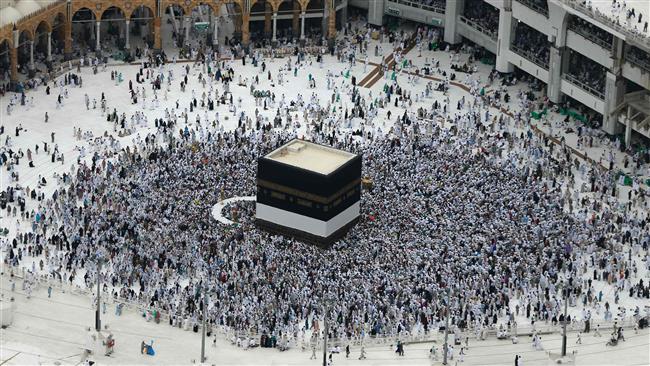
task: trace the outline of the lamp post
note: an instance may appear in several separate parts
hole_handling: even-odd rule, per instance
[[[443,365],[447,365],[448,349],[448,332],[450,316],[450,290],[448,286],[447,290],[446,319],[446,323],[444,336],[445,340],[444,342],[443,357]]]
[[[99,289],[100,288],[101,276],[102,262],[98,260],[97,263],[97,308],[95,311],[95,330],[99,332],[102,330],[102,321],[100,317],[101,312],[99,308],[101,301],[101,293]]]
[[[565,295],[564,308],[563,334],[562,335],[562,357],[566,356],[567,338],[567,328],[566,330],[568,311],[568,307],[569,295],[570,287],[566,286],[563,290]]]
[[[202,333],[201,354],[201,363],[204,363],[206,358],[205,357],[205,345],[206,329],[207,307],[207,291],[205,288],[203,291],[203,301],[202,322]]]
[[[101,301],[101,294],[100,290],[101,286],[101,269],[103,262],[103,260],[98,254],[97,259],[97,303],[95,317],[95,328],[97,332],[101,332],[101,321],[100,317],[101,313],[100,307]]]
[[[331,305],[334,301],[333,297],[327,296],[324,299],[324,332],[323,336],[324,340],[323,345],[323,366],[327,366],[327,339],[329,331],[329,325],[328,318],[330,310]]]

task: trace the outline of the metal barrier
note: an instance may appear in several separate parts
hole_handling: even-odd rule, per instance
[[[514,0],[516,1],[536,12],[537,12],[543,15],[548,18],[548,8],[544,8],[535,3],[534,1],[530,0]]]
[[[496,31],[491,30],[480,25],[476,22],[465,17],[461,15],[462,16],[459,16],[460,21],[488,36],[493,40],[496,42],[498,40],[498,36]]]
[[[610,50],[612,46],[611,42],[609,42],[606,40],[599,38],[595,35],[584,30],[578,26],[574,25],[570,25],[568,29],[578,34],[603,48],[607,50]]]
[[[624,27],[619,24],[617,24],[615,20],[600,12],[598,9],[594,10],[590,7],[586,6],[580,2],[575,0],[558,0],[573,9],[602,22],[609,26],[618,32],[623,34],[648,48],[650,51],[650,37],[647,36],[639,32],[635,32]],[[523,0],[516,0],[521,1]]]
[[[640,57],[635,55],[635,54],[628,51],[625,56],[625,59],[635,65],[649,72],[650,72],[650,58],[646,57]]]
[[[604,93],[595,89],[592,87],[581,81],[575,76],[571,74],[565,73],[562,76],[562,78],[575,85],[586,91],[594,96],[598,97],[599,99],[604,100]]]
[[[518,47],[512,44],[510,46],[510,50],[523,57],[528,60],[545,69],[548,70],[549,67],[548,60],[545,61],[540,59],[537,57],[530,51],[525,50]]]
[[[387,0],[388,3],[395,3],[411,7],[413,7],[417,8],[434,12],[440,14],[445,14],[445,9],[434,5],[427,5],[420,3],[412,1],[406,0]]]

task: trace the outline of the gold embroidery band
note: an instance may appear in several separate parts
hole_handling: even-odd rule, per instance
[[[337,198],[356,186],[360,185],[362,179],[358,178],[330,196],[326,197],[309,193],[281,185],[261,179],[257,179],[257,186],[284,193],[297,197],[306,199],[315,202],[323,204],[329,204]]]

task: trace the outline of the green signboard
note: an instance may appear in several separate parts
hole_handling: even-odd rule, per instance
[[[194,24],[194,28],[198,31],[204,31],[208,29],[210,24],[209,22],[195,22]]]

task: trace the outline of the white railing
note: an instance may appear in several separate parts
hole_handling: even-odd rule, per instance
[[[562,77],[569,82],[577,86],[586,91],[594,96],[598,97],[599,99],[604,100],[604,93],[592,87],[581,81],[575,76],[571,74],[566,73],[562,75]]]
[[[607,50],[611,50],[612,42],[608,42],[608,41],[598,37],[594,34],[588,32],[580,27],[576,25],[570,25],[568,29],[578,34],[592,42]]]
[[[549,67],[548,60],[543,60],[537,57],[533,52],[522,49],[512,44],[510,46],[510,50],[523,57],[528,60],[545,69],[548,70]]]
[[[649,72],[650,72],[650,55],[649,55],[645,57],[638,56],[633,53],[628,51],[625,56],[625,59],[635,65]]]
[[[496,41],[498,40],[498,36],[497,32],[484,27],[480,25],[476,22],[465,17],[461,15],[462,16],[459,16],[460,21],[488,36],[493,40]]]
[[[646,51],[650,51],[650,37],[637,31],[634,31],[619,24],[617,22],[614,18],[611,18],[597,9],[594,10],[592,7],[587,7],[580,2],[575,0],[558,0],[570,7],[594,19],[599,21],[612,28],[618,32],[625,35],[628,41],[631,39],[635,41],[644,47]]]
[[[413,7],[438,13],[441,14],[445,14],[445,9],[435,5],[426,5],[415,1],[403,0],[388,0],[387,2],[392,3],[390,2],[395,3],[411,7]],[[450,0],[448,1],[452,1],[454,0]]]
[[[543,15],[548,18],[548,9],[540,6],[533,1],[531,0],[514,0],[529,8],[532,10],[537,12]]]

